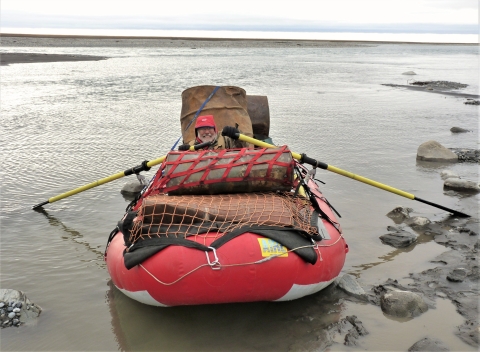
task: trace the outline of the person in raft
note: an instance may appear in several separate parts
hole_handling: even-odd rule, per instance
[[[209,142],[212,144],[202,149],[212,149],[210,150],[224,149],[243,148],[247,146],[243,141],[235,140],[229,137],[221,135],[221,132],[218,132],[216,126],[213,115],[204,115],[197,118],[195,126],[195,131],[196,139],[189,142],[178,147],[178,151],[184,151],[189,150],[190,146],[202,143]]]

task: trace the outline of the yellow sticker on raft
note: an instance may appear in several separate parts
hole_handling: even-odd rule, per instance
[[[283,257],[288,257],[288,252],[287,248],[272,240],[267,238],[258,238],[259,243],[263,258],[264,257],[276,256]]]

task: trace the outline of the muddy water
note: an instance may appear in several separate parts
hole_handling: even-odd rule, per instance
[[[469,179],[478,179],[478,165],[435,165],[415,162],[417,145],[433,138],[448,147],[478,148],[478,107],[463,104],[464,98],[384,87],[381,83],[406,84],[409,77],[400,73],[413,70],[419,80],[446,80],[469,84],[464,93],[478,94],[478,50],[475,46],[381,45],[372,47],[287,49],[281,48],[224,49],[156,48],[3,47],[2,51],[86,54],[112,57],[107,61],[29,64],[19,64],[1,68],[1,136],[3,148],[1,194],[1,287],[20,289],[45,310],[35,326],[1,330],[1,350],[229,350],[286,351],[298,341],[309,341],[316,332],[348,315],[356,314],[370,332],[358,350],[404,350],[424,336],[437,337],[453,350],[475,350],[454,336],[455,328],[464,321],[449,301],[437,299],[436,308],[413,320],[402,322],[385,317],[379,307],[339,301],[329,290],[294,302],[241,304],[161,309],[138,304],[111,286],[102,256],[107,237],[128,204],[119,192],[126,178],[46,206],[44,213],[31,211],[31,206],[63,192],[165,154],[179,136],[180,93],[188,87],[205,84],[238,85],[252,95],[268,95],[271,115],[271,135],[276,144],[288,144],[295,152],[305,152],[319,160],[410,192],[424,199],[473,214],[478,214],[479,195],[464,196],[443,192],[439,171],[448,168]],[[350,250],[343,272],[354,274],[365,288],[392,278],[408,284],[408,273],[434,267],[429,261],[445,249],[425,236],[416,246],[400,251],[384,245],[378,239],[393,222],[384,215],[398,205],[413,207],[416,214],[435,220],[444,218],[445,212],[321,170],[316,176],[327,183],[321,189],[342,216],[341,222]],[[474,132],[454,135],[448,130],[455,125]],[[331,346],[331,350],[344,350],[343,344]]]

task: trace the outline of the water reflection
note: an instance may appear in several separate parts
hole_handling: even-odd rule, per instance
[[[78,244],[82,245],[90,252],[94,253],[96,256],[98,265],[102,267],[106,267],[103,258],[103,253],[97,249],[92,247],[89,243],[81,240],[84,236],[78,231],[65,225],[64,223],[52,215],[47,212],[43,207],[33,208],[34,211],[43,215],[48,219],[49,224],[56,227],[60,227],[66,234],[62,236],[62,239],[67,240],[71,240]]]
[[[317,294],[293,301],[280,303],[266,302],[174,307],[166,308],[148,306],[132,300],[119,291],[110,280],[106,298],[110,309],[112,326],[120,350],[125,351],[133,350],[138,351],[154,350],[161,351],[182,351],[186,350],[205,351],[237,351],[254,350],[261,351],[288,350],[290,346],[299,341],[316,341],[320,344],[325,341],[318,341],[327,326],[340,320],[344,305],[338,296],[339,292],[331,286]]]
[[[386,254],[378,257],[379,260],[361,264],[362,265],[351,266],[358,269],[350,272],[348,273],[352,275],[359,279],[362,273],[362,272],[368,270],[372,268],[392,261],[399,255],[411,252],[418,246],[429,242],[433,241],[434,237],[435,236],[427,235],[422,231],[414,231],[419,235],[416,242],[411,245],[407,247],[401,248],[397,248]]]

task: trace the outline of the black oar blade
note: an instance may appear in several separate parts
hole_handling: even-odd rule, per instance
[[[36,205],[33,206],[32,209],[37,209],[41,207],[43,207],[43,205],[45,205],[49,203],[48,199],[47,201],[45,201]]]
[[[413,199],[418,201],[429,205],[449,212],[453,214],[454,215],[461,217],[471,217],[471,216],[462,212],[456,211],[458,210],[451,209],[435,203],[430,202],[426,200],[416,197]]]

